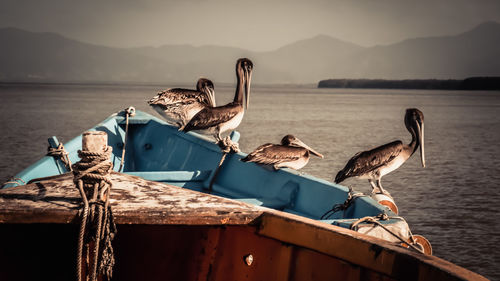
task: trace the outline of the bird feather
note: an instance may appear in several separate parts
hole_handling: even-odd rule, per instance
[[[339,171],[335,179],[335,183],[339,183],[347,178],[352,177],[360,176],[373,171],[388,163],[400,154],[403,149],[403,145],[402,141],[398,140],[393,142],[383,145],[368,151],[359,152],[352,157],[341,171]]]
[[[194,130],[201,130],[216,126],[220,124],[228,121],[235,117],[241,110],[241,105],[235,103],[231,103],[226,105],[218,107],[206,107],[204,108],[196,114],[182,130],[182,131],[187,132]]]
[[[268,144],[261,145],[248,155],[241,161],[248,162],[254,162],[268,165],[273,164],[277,164],[285,162],[289,162],[298,160],[303,154],[307,152],[304,148],[286,146],[267,143]]]

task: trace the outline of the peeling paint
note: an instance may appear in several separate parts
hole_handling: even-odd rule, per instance
[[[247,224],[261,215],[263,211],[261,208],[240,202],[164,184],[157,182],[147,181],[139,177],[116,173],[112,173],[111,178],[113,185],[111,191],[110,202],[117,223],[132,224],[225,224]],[[35,221],[60,223],[72,221],[81,205],[81,200],[78,192],[74,185],[71,175],[62,175],[56,179],[8,189],[0,190],[0,222],[26,223]]]

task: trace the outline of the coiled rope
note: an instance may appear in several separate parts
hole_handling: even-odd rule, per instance
[[[126,148],[126,143],[128,135],[129,119],[129,117],[134,117],[136,112],[134,107],[131,106],[124,110],[125,112],[126,123],[125,127],[125,131],[124,142],[122,150],[122,155],[119,170],[118,168],[118,172],[122,172],[122,171],[124,164]]]
[[[219,163],[209,184],[208,191],[210,194],[213,190],[213,185],[216,179],[222,165],[228,153],[236,153],[240,151],[238,143],[233,143],[228,135],[225,139],[220,140],[217,144],[221,149],[221,151],[223,154]]]
[[[375,224],[379,226],[398,239],[403,243],[407,245],[413,249],[421,253],[425,253],[422,249],[407,241],[405,239],[388,228],[381,223],[380,224],[380,220],[387,220],[391,218],[387,214],[383,213],[380,214],[376,216],[367,216],[360,219],[356,221],[351,224],[350,229],[356,231],[358,230],[358,225],[363,222],[367,223],[371,223]],[[413,240],[413,235],[409,229],[409,231],[410,237],[413,242],[415,242],[414,238]]]
[[[86,251],[85,264],[87,273],[90,272],[90,281],[97,281],[97,270],[109,280],[112,275],[112,268],[115,263],[111,241],[114,237],[116,232],[116,228],[109,203],[109,196],[112,183],[109,176],[113,166],[109,160],[112,148],[107,146],[106,150],[101,153],[84,151],[79,150],[78,155],[82,160],[72,165],[74,177],[74,181],[82,197],[83,205],[78,243],[77,270],[77,280],[82,281],[83,250],[85,245]],[[91,241],[94,241],[93,258],[93,264],[89,265],[89,249]]]

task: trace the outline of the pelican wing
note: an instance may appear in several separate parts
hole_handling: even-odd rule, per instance
[[[152,99],[149,102],[150,105],[166,105],[183,103],[196,101],[208,105],[212,103],[206,93],[200,92],[195,90],[178,88],[172,88],[167,90],[160,92]]]
[[[197,113],[181,131],[188,132],[194,130],[201,130],[216,126],[220,124],[228,121],[235,117],[241,110],[240,106],[233,103],[224,106],[216,107],[206,107]]]
[[[181,101],[170,103],[158,103],[153,105],[156,106],[160,108],[165,111],[172,111],[170,112],[176,111],[183,110],[183,108],[191,104],[196,103],[199,101],[195,98],[187,98]]]
[[[403,143],[399,140],[381,146],[368,151],[359,152],[351,158],[343,169],[339,171],[335,179],[335,183],[339,183],[347,178],[352,177],[360,176],[375,170],[391,161],[400,154],[403,149]]]
[[[243,157],[242,161],[247,162],[254,162],[268,165],[294,161],[298,160],[304,153],[304,149],[295,147],[286,146],[267,143],[261,146],[260,146],[244,158]]]

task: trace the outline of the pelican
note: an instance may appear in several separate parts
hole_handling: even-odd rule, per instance
[[[193,131],[197,131],[203,134],[212,135],[214,136],[217,142],[222,142],[221,133],[234,130],[241,122],[244,114],[245,108],[248,108],[250,87],[253,64],[248,58],[239,58],[236,64],[237,85],[233,102],[227,104],[222,106],[214,107],[206,106],[193,117],[189,122],[189,123],[179,129],[185,132]],[[246,101],[245,104],[243,103],[244,93]]]
[[[285,167],[291,168],[297,170],[305,166],[308,162],[311,153],[323,159],[323,155],[317,152],[292,135],[287,135],[282,138],[281,144],[274,144],[268,143],[260,146],[240,161],[253,162],[266,165],[272,165],[276,171],[280,168]]]
[[[177,88],[173,88],[160,92],[147,103],[170,123],[174,124],[180,127],[188,123],[193,116],[206,106],[215,107],[214,86],[211,80],[204,78],[200,78],[197,83],[196,90]]]
[[[353,156],[342,170],[338,172],[335,178],[335,183],[339,183],[350,177],[357,177],[361,179],[368,179],[373,189],[372,193],[383,193],[390,196],[388,192],[384,190],[381,184],[381,177],[393,171],[401,166],[420,146],[421,164],[425,168],[424,143],[424,116],[422,112],[414,107],[406,110],[404,121],[406,126],[412,137],[410,144],[404,144],[399,140],[383,145],[368,151],[359,152]]]

